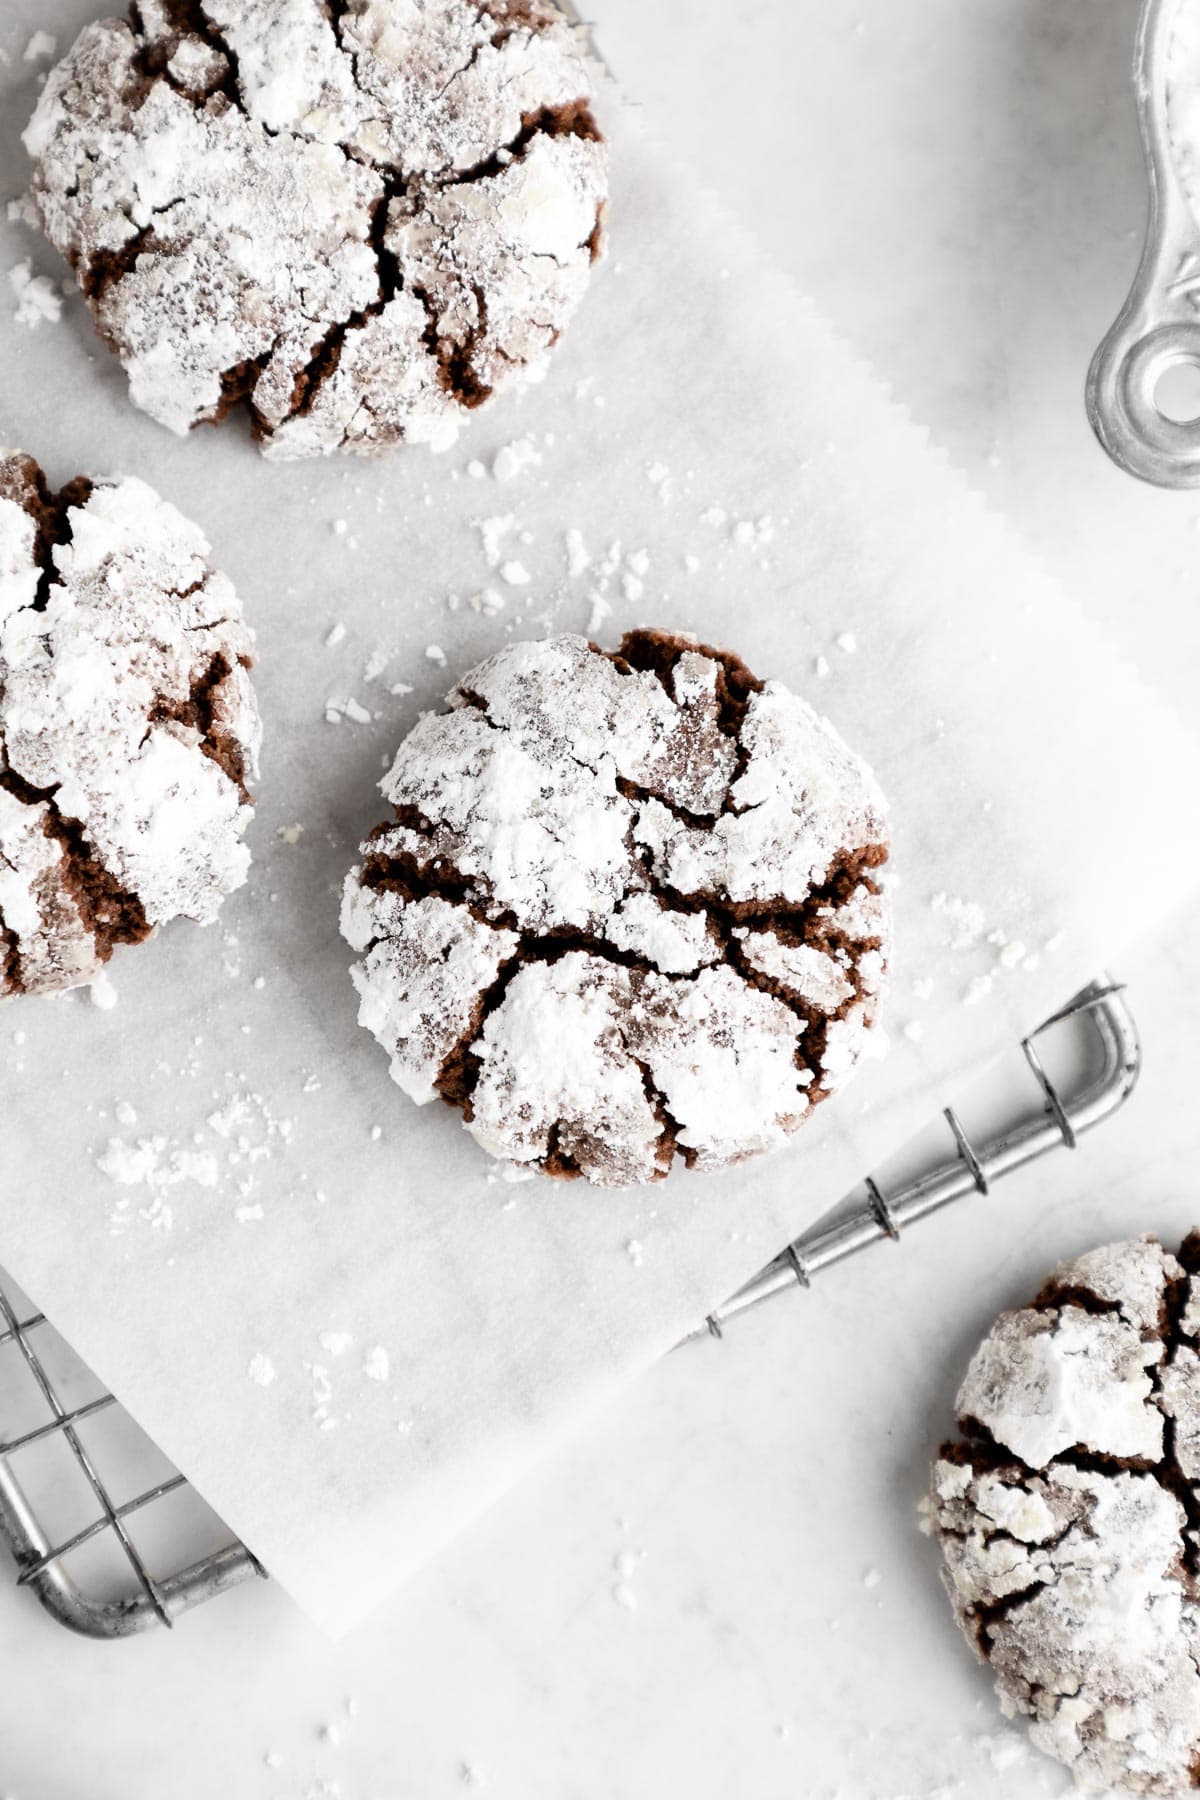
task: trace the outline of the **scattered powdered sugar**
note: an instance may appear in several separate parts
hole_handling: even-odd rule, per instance
[[[568,574],[573,580],[583,575],[591,565],[591,557],[587,549],[581,532],[576,528],[569,528],[564,539],[568,563]]]
[[[252,1357],[246,1370],[251,1381],[264,1388],[273,1385],[277,1378],[277,1372],[271,1359],[261,1351]],[[268,1758],[268,1766],[279,1766]]]
[[[602,630],[605,622],[612,612],[612,604],[596,590],[591,595],[591,606],[587,626],[587,635],[591,638],[597,637]]]
[[[931,909],[949,922],[947,945],[951,950],[990,956],[990,968],[972,975],[961,994],[962,1003],[974,1006],[988,997],[993,990],[997,977],[1019,970],[1031,971],[1037,968],[1042,952],[1031,949],[1023,940],[1011,938],[1003,928],[989,927],[982,908],[977,902],[940,892],[931,897]],[[913,983],[913,990],[918,998],[929,998],[934,984],[927,980]],[[1044,946],[1045,953],[1052,949],[1052,940]]]
[[[504,558],[504,548],[506,540],[516,529],[516,520],[513,514],[493,516],[476,521],[475,528],[480,534],[482,553],[489,569],[498,570]]]
[[[669,505],[673,497],[673,484],[670,477],[670,470],[662,461],[656,460],[647,467],[647,479],[656,490],[660,501],[664,506]]]
[[[35,228],[38,226],[38,216],[31,196],[27,192],[17,197],[9,200],[6,205],[6,215],[10,223],[25,225]]]
[[[503,447],[497,454],[492,465],[492,474],[499,483],[506,483],[515,480],[527,470],[540,466],[543,457],[531,437],[525,436]]]
[[[97,1168],[119,1187],[146,1187],[152,1196],[146,1207],[135,1210],[129,1200],[119,1200],[109,1217],[113,1232],[127,1231],[138,1218],[163,1233],[174,1228],[174,1212],[165,1202],[165,1192],[188,1184],[212,1191],[231,1189],[237,1197],[231,1216],[240,1225],[259,1222],[265,1217],[263,1205],[250,1199],[258,1182],[258,1167],[293,1136],[293,1120],[277,1118],[260,1095],[236,1088],[185,1140],[159,1133],[131,1139],[113,1137],[96,1156]],[[118,1123],[128,1129],[138,1121],[135,1107],[123,1100],[113,1110]]]
[[[37,30],[32,34],[25,47],[23,54],[23,61],[30,63],[41,60],[49,60],[55,56],[57,48],[57,38],[44,30]]]
[[[330,1411],[333,1394],[333,1386],[328,1367],[322,1364],[305,1361],[303,1365],[304,1371],[310,1376],[312,1391],[312,1418],[319,1428],[326,1431],[336,1429],[340,1421]]]
[[[356,724],[368,724],[372,722],[372,713],[352,696],[342,697],[333,696],[325,701],[324,716],[327,723],[338,724],[344,721]]]
[[[492,617],[504,610],[506,604],[504,596],[495,589],[488,587],[469,597],[467,603],[471,610],[485,617]]]
[[[756,521],[750,520],[742,520],[735,522],[731,529],[730,535],[734,544],[742,548],[763,549],[772,542],[775,536],[775,527],[773,521],[767,516]]]
[[[33,274],[31,259],[24,259],[9,270],[9,282],[17,303],[15,317],[17,324],[35,330],[43,323],[57,323],[61,316],[63,302],[61,294],[49,277]]]
[[[119,996],[116,988],[107,974],[102,972],[92,978],[89,984],[89,994],[92,1004],[99,1009],[105,1011],[112,1010],[117,1004]]]
[[[206,1188],[215,1188],[219,1178],[218,1162],[211,1152],[188,1148],[162,1135],[130,1141],[118,1138],[111,1139],[96,1160],[99,1170],[118,1185],[130,1186],[141,1185],[159,1188],[190,1182]]]
[[[1027,1740],[1014,1730],[993,1732],[976,1740],[976,1745],[986,1757],[992,1768],[1000,1772],[1007,1772],[1029,1759],[1029,1746]]]
[[[933,896],[930,903],[933,911],[949,920],[953,929],[948,942],[951,949],[973,948],[983,938],[986,928],[985,916],[982,907],[976,902],[939,892]]]

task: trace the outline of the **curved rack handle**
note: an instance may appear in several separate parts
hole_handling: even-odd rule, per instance
[[[854,1195],[791,1244],[759,1275],[683,1339],[685,1343],[708,1337],[720,1338],[729,1320],[785,1292],[808,1289],[818,1273],[886,1239],[899,1240],[911,1225],[950,1204],[974,1195],[987,1196],[995,1182],[1058,1148],[1076,1149],[1080,1136],[1105,1122],[1127,1102],[1138,1082],[1142,1060],[1138,1031],[1119,984],[1102,975],[1022,1042],[1022,1051],[1040,1094],[1040,1106],[1016,1126],[980,1144],[972,1144],[953,1108],[944,1109],[954,1148],[940,1166],[887,1195],[871,1176]],[[1042,1034],[1073,1019],[1089,1024],[1098,1067],[1085,1083],[1066,1094],[1048,1078],[1036,1045]]]
[[[1086,388],[1087,413],[1096,436],[1113,461],[1132,475],[1158,486],[1178,489],[1200,486],[1200,417],[1179,422],[1163,412],[1156,397],[1163,375],[1184,365],[1200,371],[1200,229],[1181,187],[1170,145],[1166,102],[1169,49],[1180,7],[1190,0],[1145,0],[1138,27],[1134,61],[1134,86],[1149,183],[1149,215],[1146,239],[1138,274],[1124,306],[1093,357]]]

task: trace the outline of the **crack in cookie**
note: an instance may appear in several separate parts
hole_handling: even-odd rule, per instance
[[[676,1161],[711,1170],[779,1146],[852,1073],[875,1017],[890,945],[890,914],[877,876],[887,854],[883,799],[869,771],[827,724],[780,684],[758,682],[735,656],[664,632],[631,632],[613,654],[574,636],[509,646],[473,671],[450,693],[447,712],[425,715],[402,745],[382,788],[396,815],[370,835],[346,884],[342,931],[362,958],[351,971],[361,998],[360,1019],[390,1053],[393,1078],[418,1103],[441,1098],[461,1110],[470,1133],[493,1155],[608,1187],[661,1179]]]
[[[128,23],[109,19],[87,27],[49,78],[24,139],[34,162],[32,198],[46,234],[72,266],[101,336],[125,364],[134,402],[176,432],[219,421],[244,401],[263,453],[280,459],[348,450],[375,454],[402,440],[445,447],[468,414],[495,394],[537,380],[581,300],[599,250],[607,190],[607,152],[590,106],[590,79],[573,30],[550,0],[437,0],[419,9],[373,0],[136,0]]]

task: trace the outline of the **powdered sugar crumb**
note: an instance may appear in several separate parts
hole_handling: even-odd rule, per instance
[[[111,1139],[96,1160],[101,1172],[118,1185],[164,1187],[189,1182],[208,1188],[216,1188],[219,1177],[217,1160],[210,1152],[191,1150],[161,1134],[131,1142],[118,1138]]]
[[[591,557],[586,547],[581,531],[573,527],[567,530],[564,537],[570,578],[577,579],[591,566]]]
[[[612,604],[597,591],[590,595],[591,608],[586,629],[589,638],[594,638],[599,636],[607,619],[612,613]]]
[[[486,564],[491,569],[498,569],[504,559],[504,543],[517,525],[513,514],[494,516],[476,521],[475,528],[480,534],[481,546]]]
[[[47,276],[33,275],[31,258],[12,266],[9,272],[9,281],[17,303],[15,313],[16,323],[34,331],[44,323],[57,323],[61,316],[63,301],[61,293]]]
[[[510,483],[527,470],[539,466],[543,459],[531,437],[526,436],[502,447],[494,459],[492,466],[493,477],[500,483]]]
[[[57,38],[44,30],[39,29],[32,34],[25,47],[22,60],[27,63],[52,59],[57,51]]]
[[[948,919],[954,927],[954,932],[949,940],[949,947],[955,949],[971,948],[978,944],[985,932],[985,918],[982,907],[977,903],[940,892],[933,896],[930,903],[933,910]]]

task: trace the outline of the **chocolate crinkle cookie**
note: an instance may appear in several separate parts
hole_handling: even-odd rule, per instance
[[[284,459],[341,450],[374,453],[404,440],[446,447],[469,409],[544,374],[549,353],[580,302],[598,251],[607,187],[607,153],[591,111],[588,72],[571,26],[549,0],[137,0],[127,22],[110,19],[88,26],[49,78],[24,139],[35,164],[31,196],[47,235],[73,266],[101,335],[124,362],[134,402],[177,433],[219,418],[244,398],[265,453]]]
[[[1059,1266],[1030,1307],[1002,1314],[973,1359],[956,1402],[962,1439],[944,1448],[933,1472],[932,1510],[953,1608],[967,1638],[992,1669],[1005,1713],[1028,1716],[1034,1743],[1069,1766],[1084,1789],[1171,1795],[1200,1788],[1200,1234],[1193,1234],[1175,1256],[1150,1239],[1108,1245]]]
[[[450,693],[447,711],[420,719],[381,786],[396,815],[371,835],[346,887],[342,929],[362,958],[353,969],[362,1021],[390,1054],[393,1079],[419,1104],[440,1096],[457,1108],[479,1144],[498,1158],[611,1187],[659,1179],[676,1160],[710,1171],[779,1146],[852,1071],[874,1017],[888,953],[889,915],[876,873],[886,859],[885,806],[871,773],[828,724],[781,684],[759,682],[736,657],[660,631],[636,630],[610,655],[578,636],[514,644],[478,666]]]
[[[260,725],[249,677],[253,640],[230,582],[210,567],[205,536],[140,480],[76,482],[52,495],[37,464],[21,454],[0,451],[0,998],[66,989],[92,980],[117,945],[142,941],[159,925],[181,915],[205,924],[214,918],[224,895],[244,882],[250,857],[241,837],[252,814],[246,784],[255,772]]]

